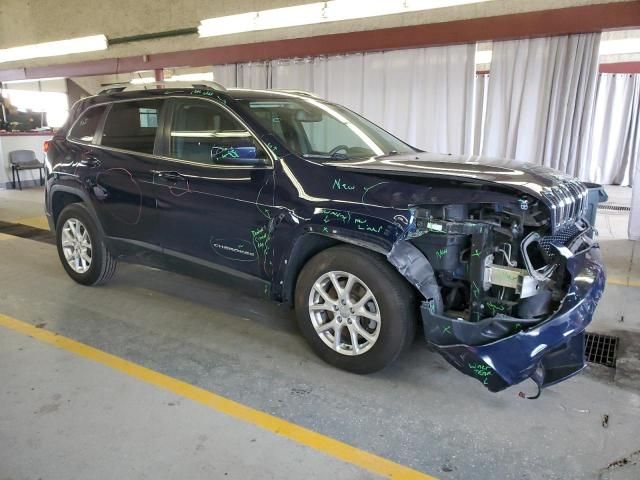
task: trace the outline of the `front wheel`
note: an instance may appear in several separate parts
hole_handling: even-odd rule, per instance
[[[381,369],[395,360],[414,338],[416,317],[415,297],[413,291],[402,277],[382,256],[352,246],[337,246],[321,252],[310,260],[300,273],[296,287],[295,306],[299,325],[303,334],[316,353],[329,364],[355,373],[370,373]]]
[[[56,240],[59,257],[65,270],[70,277],[77,282],[86,285],[96,285],[108,281],[115,271],[116,261],[111,254],[92,217],[85,206],[79,203],[74,203],[65,207],[59,215],[56,226]]]

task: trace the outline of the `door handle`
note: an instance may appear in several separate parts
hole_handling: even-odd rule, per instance
[[[161,172],[157,172],[157,173],[159,177],[172,182],[186,181],[185,177],[179,173],[174,171],[159,171]]]

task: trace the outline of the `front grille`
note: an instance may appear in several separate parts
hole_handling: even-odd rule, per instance
[[[615,368],[616,362],[619,339],[616,337],[600,334],[587,332],[585,338],[585,357],[588,362],[600,364],[609,367]]]
[[[574,223],[584,215],[588,206],[588,190],[586,186],[576,179],[562,178],[555,185],[544,190],[543,194],[549,202],[551,209],[553,222],[554,232]]]
[[[567,246],[574,240],[584,232],[584,228],[580,228],[578,224],[574,223],[563,228],[551,235],[541,238],[539,242],[540,246],[545,252],[545,253],[551,257],[555,256],[555,251],[551,245],[562,246]]]

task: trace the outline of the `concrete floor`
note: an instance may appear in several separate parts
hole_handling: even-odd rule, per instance
[[[285,478],[334,479],[375,478],[354,467],[246,423],[238,421],[193,402],[185,402],[180,398],[91,361],[79,359],[71,353],[38,342],[19,333],[3,332],[0,336],[0,360],[2,385],[0,419],[0,479],[46,479],[219,478]]]
[[[590,331],[613,332],[622,338],[622,351],[616,371],[594,365],[581,375],[548,389],[535,402],[518,398],[518,387],[492,395],[478,383],[456,371],[418,339],[410,351],[384,372],[360,377],[330,368],[314,356],[297,331],[292,312],[271,303],[245,297],[223,287],[156,270],[121,264],[111,284],[96,289],[76,285],[63,271],[53,245],[11,236],[0,236],[0,313],[41,327],[245,404],[437,477],[451,479],[640,479],[640,357],[640,319],[634,314],[640,307],[640,265],[634,263],[636,244],[626,240],[626,215],[612,213],[601,215],[598,224],[610,280]],[[373,478],[373,474],[161,390],[0,326],[0,479],[142,478]],[[20,192],[0,191],[0,219],[36,225],[42,221],[42,191],[32,190]],[[628,189],[615,192],[628,201]]]

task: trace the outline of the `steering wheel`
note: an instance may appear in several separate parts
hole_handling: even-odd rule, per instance
[[[346,145],[339,145],[335,147],[329,152],[330,157],[331,156],[333,156],[336,154],[341,150],[344,150],[346,154],[347,152],[348,154],[349,147]]]

